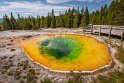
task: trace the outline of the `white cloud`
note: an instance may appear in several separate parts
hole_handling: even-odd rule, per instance
[[[73,7],[71,6],[60,6],[62,5],[58,6],[54,6],[56,5],[52,6],[54,5],[45,4],[41,2],[31,2],[25,1],[21,1],[19,2],[4,2],[5,5],[4,6],[0,6],[0,12],[1,12],[0,16],[3,16],[5,14],[9,14],[11,12],[15,13],[13,14],[21,13],[21,15],[25,15],[30,14],[35,15],[39,14],[37,15],[45,15],[48,13],[46,12],[51,12],[52,8],[53,10],[54,8],[55,14],[58,14],[58,12],[64,12],[66,9],[71,8]]]
[[[73,0],[45,0],[49,3],[63,3],[68,2]]]
[[[40,15],[45,15],[43,16],[47,15],[48,12],[51,12],[52,9],[54,9],[56,15],[60,14],[58,13],[60,12],[64,12],[66,9],[71,8],[75,5],[64,3],[66,4],[60,5],[52,5],[43,3],[40,1],[31,2],[25,1],[20,1],[18,2],[4,2],[4,5],[1,5],[0,8],[0,18],[4,15],[6,15],[4,14],[10,15],[10,12],[13,12],[14,15],[18,15],[16,14],[19,13],[24,16],[31,15],[35,16]],[[46,0],[48,4],[49,3],[62,3],[70,1],[71,1],[73,0]],[[98,2],[102,0],[75,0],[73,1],[87,2]]]
[[[100,2],[102,0],[78,0],[76,1],[85,2]]]
[[[25,13],[23,14],[29,15],[33,14],[31,13]]]
[[[100,2],[102,0],[46,0],[48,4],[49,3],[54,3],[55,4],[59,3],[63,3],[71,1],[75,1],[86,2]]]

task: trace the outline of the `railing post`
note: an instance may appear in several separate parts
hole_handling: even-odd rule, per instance
[[[109,34],[109,40],[111,38],[111,34],[112,28],[111,26]]]
[[[85,31],[83,26],[83,33],[85,36]]]
[[[124,35],[124,28],[121,36],[121,41],[123,41]]]
[[[99,36],[101,36],[101,31],[102,27],[100,26],[99,32]]]
[[[93,28],[94,28],[92,24],[91,33],[92,35],[93,33]]]

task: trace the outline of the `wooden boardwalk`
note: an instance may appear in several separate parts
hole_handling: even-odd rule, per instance
[[[92,25],[94,26],[90,26],[83,29],[84,33],[87,34],[98,34],[100,37],[103,33],[104,34],[108,35],[109,38],[111,38],[111,36],[116,36],[121,37],[121,41],[123,41],[124,37],[124,26],[104,26],[96,25]]]

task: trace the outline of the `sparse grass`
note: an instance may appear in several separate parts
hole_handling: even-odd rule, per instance
[[[3,69],[7,70],[11,67],[9,65],[5,65],[4,67],[3,65]]]
[[[103,76],[99,75],[95,81],[92,83],[124,83],[124,72],[122,71],[115,70],[111,72],[109,72],[107,76]]]
[[[29,61],[27,60],[23,62],[23,69],[25,70],[29,65]]]
[[[14,75],[14,71],[10,70],[8,73],[9,76],[13,76]]]
[[[98,81],[97,83],[116,83],[115,79],[111,78],[112,77],[107,77],[99,75],[98,78],[97,82]]]
[[[22,77],[19,75],[21,75],[21,71],[16,71],[18,70],[13,71],[15,70],[10,70],[7,74],[10,76],[14,76],[15,79],[18,80]]]
[[[19,80],[21,78],[20,73],[21,75],[21,71],[15,71],[14,76],[15,79]]]
[[[118,46],[115,42],[114,44],[113,41],[109,39],[104,39],[104,41],[106,44],[110,44],[113,48],[116,48]]]
[[[24,83],[24,81],[22,80],[20,80],[20,83]]]
[[[117,80],[117,83],[124,83],[124,78],[121,78]]]
[[[110,44],[111,43],[109,39],[104,39],[104,42],[108,44]]]
[[[116,80],[116,83],[124,83],[124,72],[122,70],[122,72],[115,70],[114,71],[109,73],[109,76]]]
[[[27,83],[36,83],[36,73],[34,69],[29,69],[27,76]]]
[[[69,79],[67,83],[84,83],[84,79],[79,76],[75,76],[75,77]]]
[[[109,73],[108,75],[114,79],[117,79],[124,78],[124,73],[117,70],[113,70],[115,71]]]
[[[54,83],[50,80],[52,79],[46,78],[43,79],[39,82],[44,83]]]
[[[118,46],[117,49],[116,57],[123,65],[124,63],[124,47],[120,46]]]
[[[120,46],[115,43],[112,43],[112,41],[108,39],[104,39],[104,42],[111,45],[112,47],[117,49],[116,57],[123,65],[124,63],[124,49],[123,45],[120,44]]]

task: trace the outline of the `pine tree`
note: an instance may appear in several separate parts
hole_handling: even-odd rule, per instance
[[[79,7],[75,14],[73,26],[74,28],[78,28],[80,24],[80,19],[79,21],[80,17],[80,14]]]
[[[36,27],[37,29],[40,28],[40,23],[41,19],[40,21],[40,16],[37,16],[36,21]]]
[[[84,13],[84,7],[82,7],[81,11],[82,17]]]
[[[69,14],[66,9],[64,17],[64,22],[66,22],[65,25],[66,28],[69,28],[70,24],[70,19],[69,21],[70,17],[69,19]]]
[[[22,19],[20,15],[21,14],[18,14],[17,23],[17,27],[18,29],[22,29]]]
[[[48,28],[51,26],[51,19],[49,11],[48,14],[45,19],[45,27]]]
[[[114,24],[114,19],[115,11],[114,13],[115,2],[113,0],[109,7],[107,17],[106,18],[107,24],[111,24],[109,25]]]
[[[65,26],[64,23],[64,19],[62,14],[60,12],[58,17],[57,15],[56,18],[56,23],[57,27],[64,27]]]
[[[40,24],[41,28],[44,28],[45,26],[45,19],[43,15],[41,18]]]
[[[29,29],[29,30],[33,28],[32,23],[31,24],[32,20],[31,16],[28,16],[27,21],[27,29]]]
[[[17,28],[17,24],[12,12],[11,13],[10,21],[11,25],[11,29],[14,30]]]
[[[81,24],[81,26],[85,26],[89,24],[89,14],[88,7],[86,7],[83,18]]]
[[[68,28],[70,23],[69,22],[69,14],[67,10],[65,12],[64,18],[64,22],[66,22],[65,25],[66,28]]]
[[[32,25],[32,29],[35,29],[33,30],[37,29],[36,25],[36,21],[35,17],[32,17],[31,21]]]
[[[60,15],[58,16],[56,16],[56,27],[60,27]]]
[[[23,15],[21,18],[21,29],[24,30],[25,28],[25,21]]]
[[[65,25],[64,18],[62,14],[60,14],[60,27],[65,27]]]
[[[95,14],[94,10],[90,15],[89,20],[91,24],[94,24],[93,20],[95,15]]]
[[[10,31],[11,27],[10,20],[6,14],[3,16],[2,29],[3,30],[8,30],[9,29]]]
[[[27,17],[23,18],[23,29],[26,30],[27,30],[27,19],[26,18]],[[33,29],[33,28],[32,27],[32,29]]]
[[[114,24],[117,25],[123,25],[124,23],[124,9],[123,11],[124,7],[124,2],[123,4],[124,1],[121,0],[120,2],[116,1],[116,5],[114,9],[114,16],[115,14],[114,20]]]
[[[74,7],[73,6],[72,13],[75,14],[75,10],[76,11]]]
[[[97,21],[98,19],[98,24],[105,24],[106,20],[105,22],[107,14],[108,7],[107,9],[107,4],[105,4],[105,5],[101,7],[101,9],[97,18],[98,18]]]
[[[52,8],[52,17],[51,24],[51,28],[56,28],[56,19],[54,14],[54,10]]]
[[[68,12],[66,16],[66,19],[68,23],[67,22],[67,27],[70,28],[74,27],[73,26],[73,13],[71,9],[69,7]],[[65,22],[66,22],[66,21],[65,20]]]

